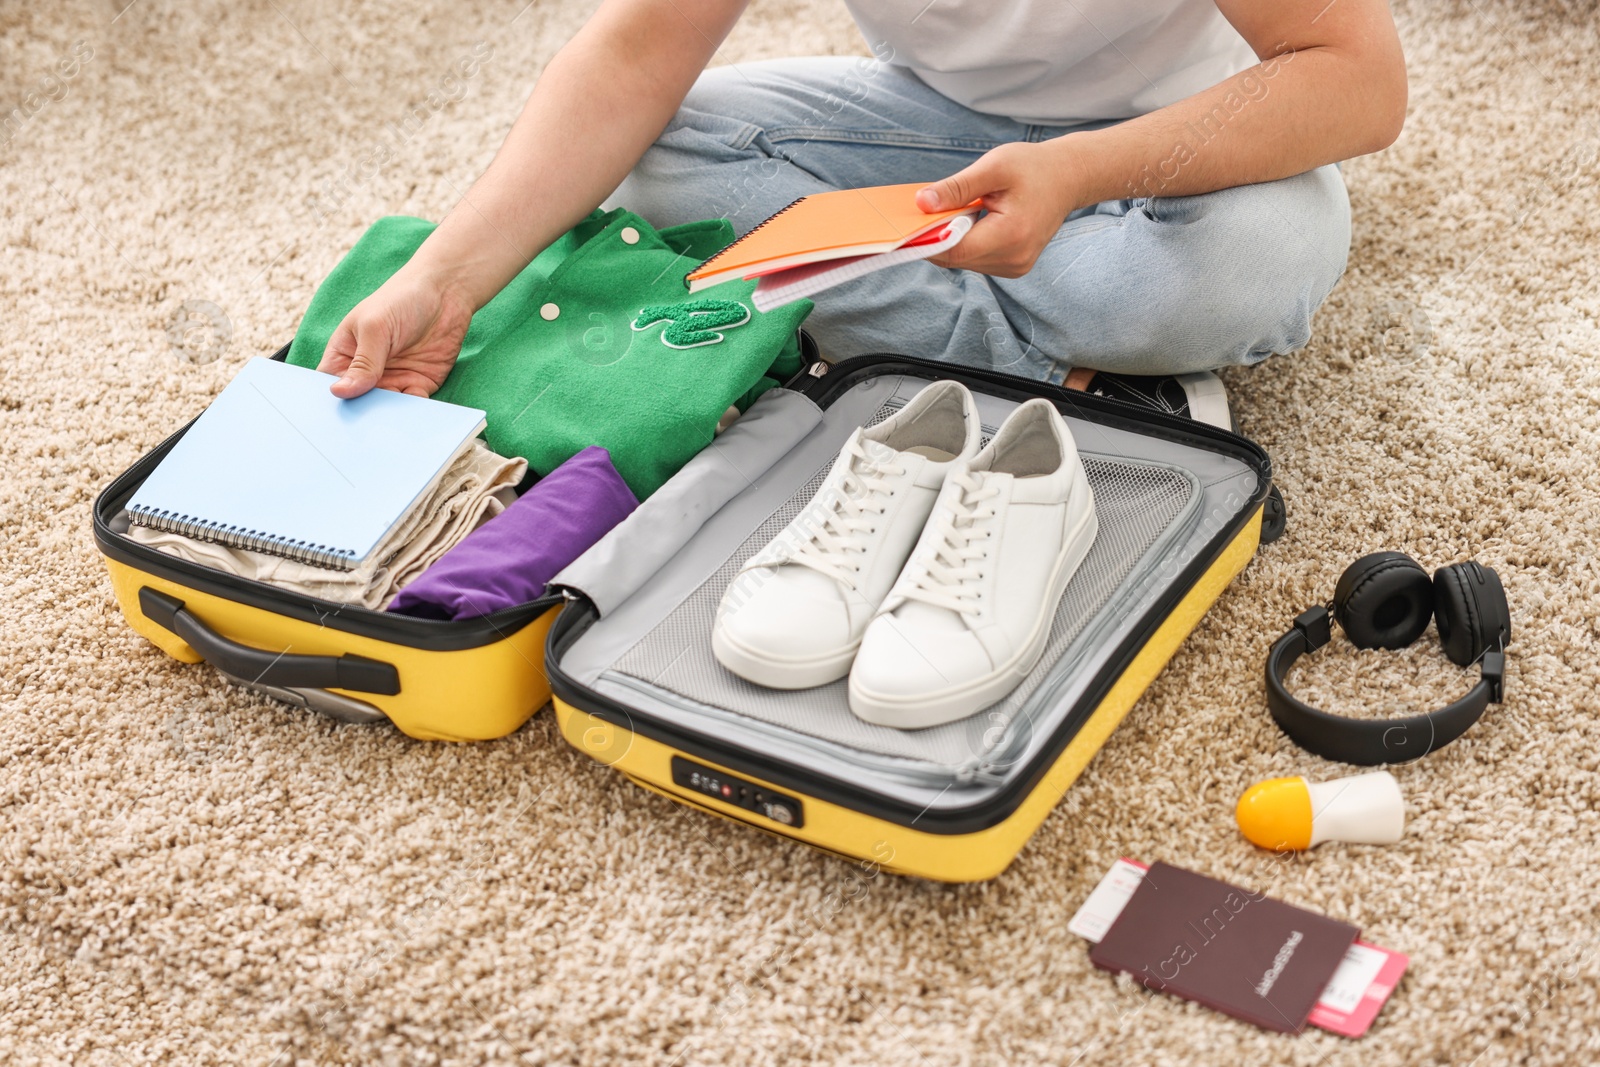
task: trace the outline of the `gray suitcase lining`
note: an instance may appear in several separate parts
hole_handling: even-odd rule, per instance
[[[701,496],[717,481],[719,506],[648,577],[615,589],[617,568],[602,565],[640,553],[659,554],[663,516],[639,513],[615,530],[603,549],[556,580],[590,594],[604,613],[563,657],[562,667],[574,680],[631,708],[909,800],[972,803],[975,794],[1000,787],[1069,716],[1078,698],[1139,619],[1221,528],[1232,522],[1257,487],[1258,474],[1241,460],[1068,417],[1095,495],[1101,533],[1061,600],[1041,665],[1003,702],[970,718],[927,730],[901,731],[862,722],[848,711],[844,680],[810,690],[777,692],[744,681],[717,664],[708,646],[711,623],[724,589],[745,560],[778,533],[812,497],[844,440],[855,427],[885,418],[928,383],[926,379],[893,374],[860,382],[812,418],[787,394],[757,403],[749,440],[718,440],[739,452],[738,469],[724,457],[685,474]],[[979,394],[977,400],[987,436],[1015,406],[1015,401]],[[816,422],[795,445],[772,425]],[[661,506],[679,514],[694,510],[674,501],[670,482]]]

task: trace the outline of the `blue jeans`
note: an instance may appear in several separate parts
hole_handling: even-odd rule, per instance
[[[1093,205],[1069,216],[1026,276],[1007,279],[920,263],[894,267],[818,294],[806,326],[830,360],[877,351],[917,355],[1060,383],[1072,366],[1140,374],[1170,374],[1252,363],[1305,346],[1313,314],[1344,272],[1350,241],[1349,203],[1338,167],[1326,166],[1294,177],[1194,196],[1136,198]],[[954,173],[1001,143],[1043,141],[1082,128],[1028,124],[970,110],[928,87],[910,71],[871,59],[818,56],[712,68],[702,74],[673,120],[606,204],[631,208],[659,227],[724,215],[741,234],[800,196],[841,188],[935,180]]]

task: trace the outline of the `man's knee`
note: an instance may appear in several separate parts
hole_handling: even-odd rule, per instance
[[[1312,316],[1345,271],[1350,243],[1349,206],[1338,169],[1328,167],[1277,182],[1224,190],[1204,196],[1153,202],[1150,214],[1162,223],[1172,269],[1169,313],[1148,320],[1148,327],[1170,344],[1179,333],[1216,351],[1219,363],[1254,363],[1274,354],[1294,351],[1309,342]]]

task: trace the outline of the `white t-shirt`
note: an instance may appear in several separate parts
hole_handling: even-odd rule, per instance
[[[933,89],[974,110],[1034,123],[1065,124],[1133,117],[1178,101],[1258,62],[1254,52],[1210,0],[844,0],[873,53],[886,62],[909,68]]]

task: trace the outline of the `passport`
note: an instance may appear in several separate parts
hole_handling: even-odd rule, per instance
[[[1127,972],[1149,988],[1183,997],[1276,1032],[1299,1032],[1360,931],[1356,927],[1209,877],[1159,862],[1152,865],[1114,923],[1091,952],[1091,960],[1102,968]]]

